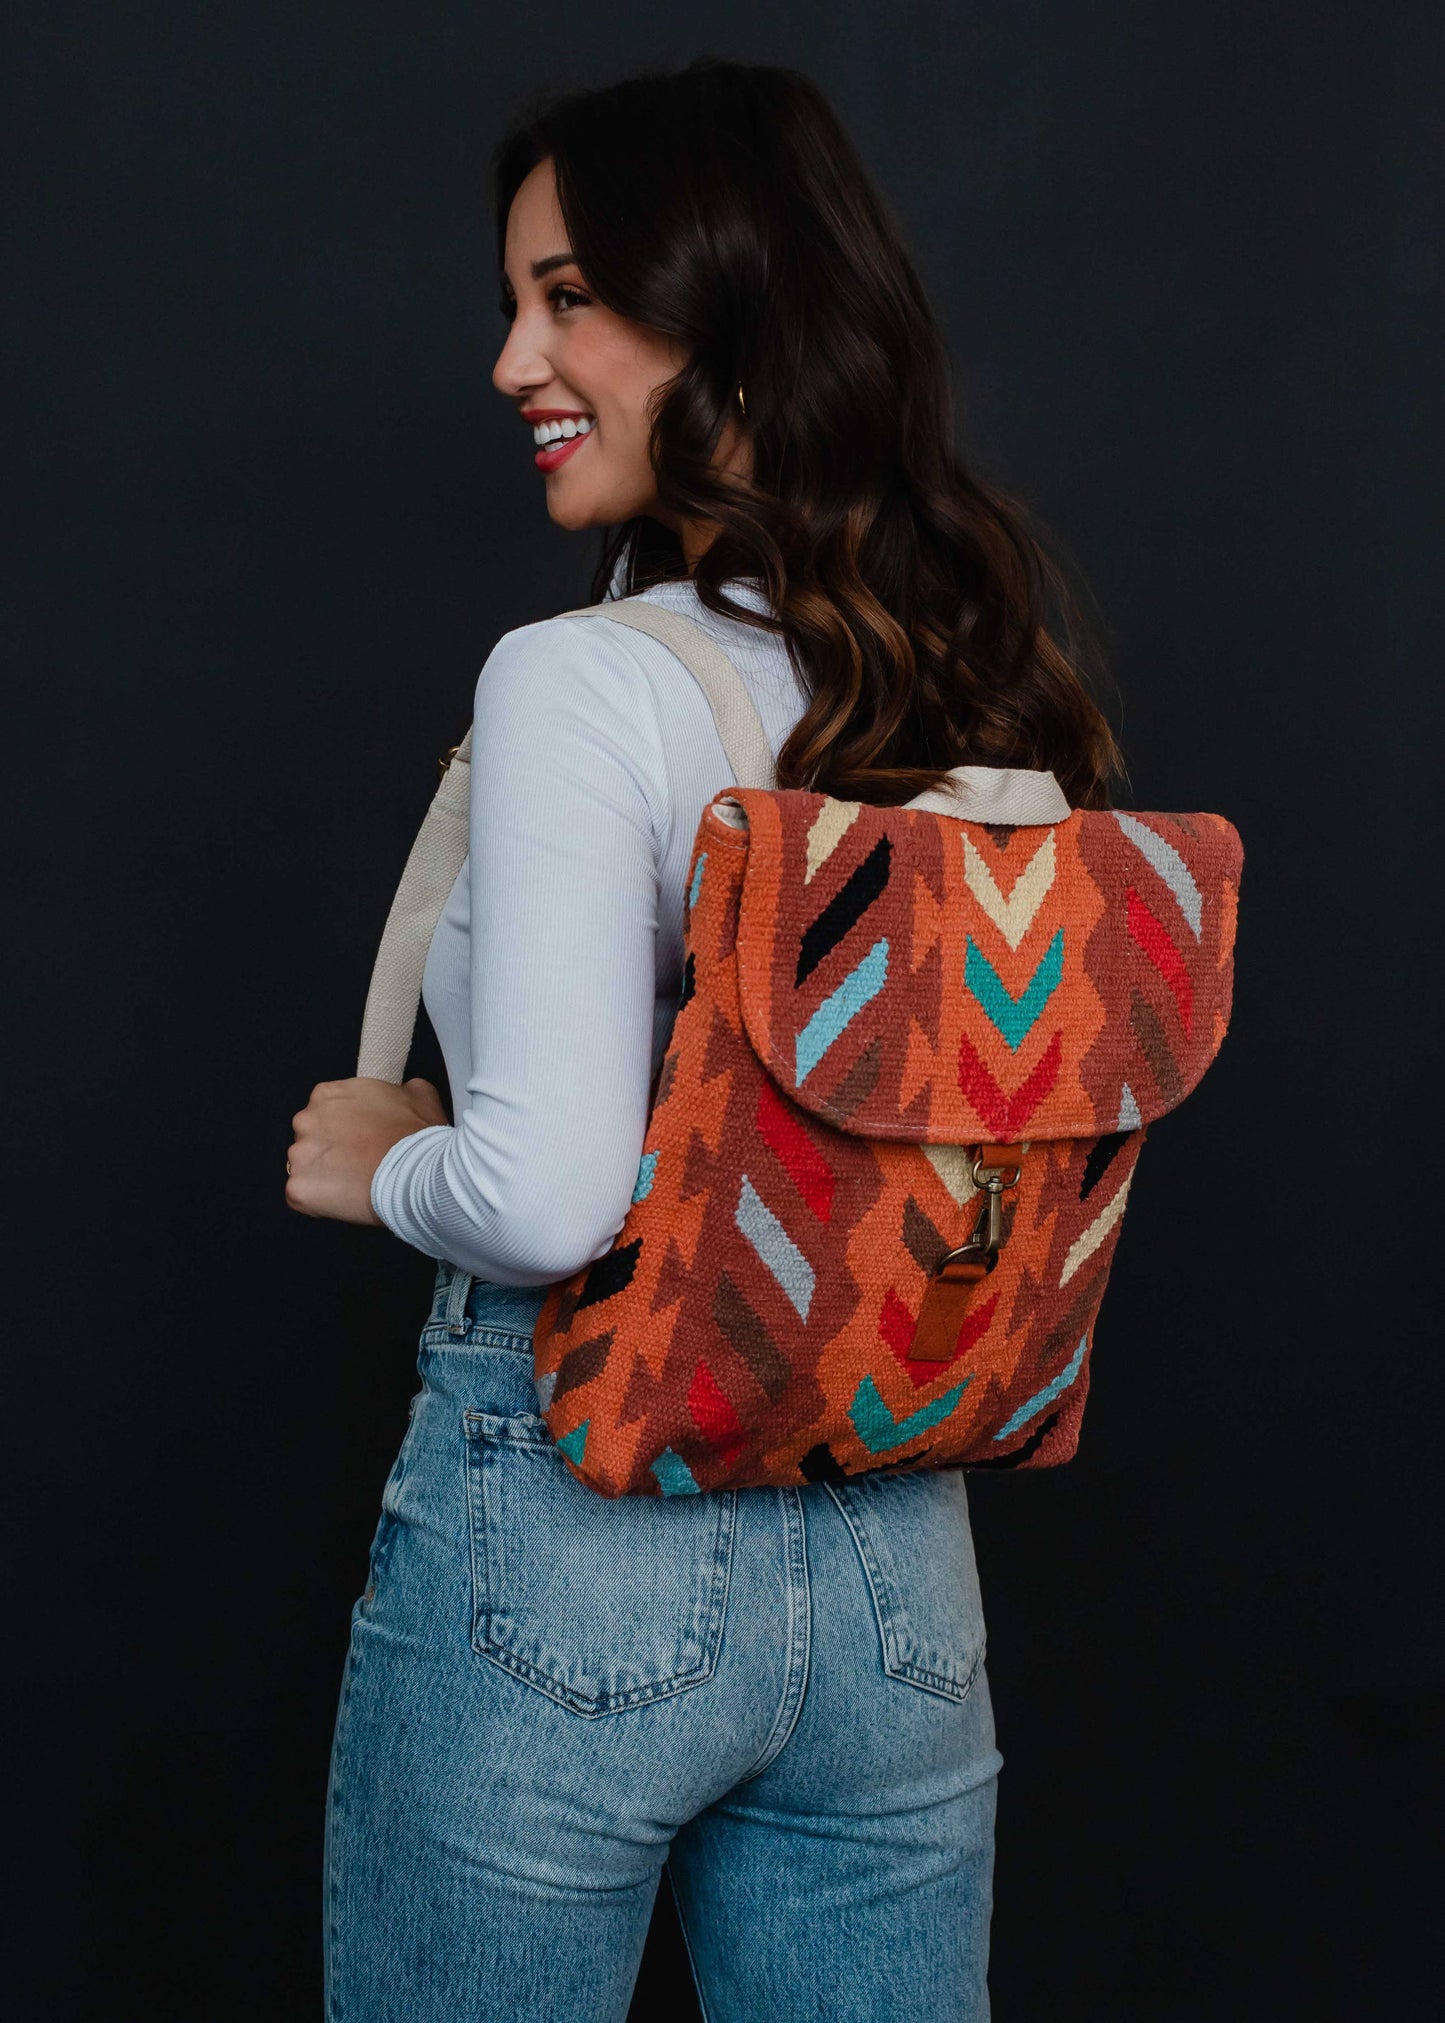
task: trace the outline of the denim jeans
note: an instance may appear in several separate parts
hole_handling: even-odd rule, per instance
[[[529,1334],[542,1292],[489,1285],[443,1264],[419,1353],[421,1387],[382,1504],[364,1596],[356,1602],[333,1751],[327,1818],[327,2017],[330,2023],[608,2023],[624,2018],[665,1862],[708,2022],[978,2023],[985,2018],[997,1756],[983,1662],[983,1624],[962,1473],[878,1474],[845,1484],[607,1501],[572,1478],[537,1412]]]

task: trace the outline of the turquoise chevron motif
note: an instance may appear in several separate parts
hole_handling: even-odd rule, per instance
[[[889,945],[886,939],[880,939],[810,1018],[796,1038],[796,1077],[799,1082],[805,1079],[856,1016],[883,988],[887,978]]]
[[[1063,970],[1064,933],[1061,927],[1055,934],[1022,994],[1015,1000],[971,936],[967,940],[965,959],[965,983],[1011,1050],[1017,1051],[1061,981]]]
[[[701,888],[704,869],[707,859],[707,852],[702,852],[697,858],[687,895],[687,906],[689,913],[696,906]]]
[[[996,1442],[1012,1436],[1071,1385],[1080,1372],[1088,1346],[1088,1337],[1086,1333],[1067,1366],[1051,1382],[1033,1396],[1013,1414],[993,1437]]]
[[[663,1495],[700,1494],[700,1488],[688,1465],[668,1446],[651,1465],[651,1470],[657,1481]]]
[[[583,1421],[569,1433],[555,1442],[559,1449],[575,1464],[580,1466],[583,1460],[587,1434],[590,1423],[589,1419]]]
[[[642,1155],[631,1199],[633,1204],[638,1204],[646,1199],[652,1188],[659,1151],[653,1150]]]
[[[947,1417],[955,1408],[970,1380],[965,1380],[901,1420],[895,1421],[871,1376],[864,1376],[848,1411],[856,1432],[870,1453],[878,1454],[902,1445]]]

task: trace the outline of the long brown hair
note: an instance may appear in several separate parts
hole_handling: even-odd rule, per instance
[[[650,445],[660,501],[674,515],[719,529],[691,574],[706,607],[782,635],[810,698],[779,757],[779,783],[892,805],[909,798],[961,762],[1051,769],[1074,806],[1104,806],[1118,750],[1081,674],[1079,602],[1017,503],[972,473],[958,453],[947,350],[912,263],[848,136],[817,86],[797,71],[699,58],[685,67],[557,97],[520,117],[498,146],[493,163],[499,249],[513,198],[531,168],[550,158],[570,243],[590,290],[616,313],[681,340],[689,357],[656,404]],[[648,516],[610,530],[592,593],[600,599],[618,573],[628,592],[688,573],[677,535]],[[711,461],[730,413],[752,436],[752,481],[716,469]],[[759,614],[727,597],[721,585],[735,575],[760,579],[772,610]]]

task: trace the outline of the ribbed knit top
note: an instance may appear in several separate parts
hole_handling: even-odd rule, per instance
[[[667,1045],[682,983],[684,882],[698,820],[713,795],[733,781],[704,696],[687,670],[655,639],[598,618],[554,617],[505,633],[485,662],[475,687],[469,849],[430,944],[422,995],[446,1064],[455,1124],[427,1128],[397,1143],[377,1167],[370,1196],[376,1213],[403,1241],[497,1283],[530,1285],[562,1277],[604,1252],[621,1226],[638,1174],[652,1075]],[[780,638],[707,611],[688,581],[655,585],[646,598],[689,615],[725,649],[743,677],[776,754],[806,700]],[[742,578],[727,585],[734,602],[765,609],[760,587]]]

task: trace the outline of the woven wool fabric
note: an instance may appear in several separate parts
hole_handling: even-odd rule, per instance
[[[1077,1445],[1096,1319],[1145,1129],[1191,1091],[1217,1052],[1228,1024],[1241,845],[1221,817],[1081,811],[1052,826],[993,827],[928,812],[878,808],[803,792],[732,789],[704,813],[692,861],[684,997],[657,1085],[631,1213],[609,1253],[549,1294],[534,1335],[539,1394],[552,1433],[574,1474],[606,1496],[838,1479],[886,1466],[1042,1466],[1067,1460]],[[943,1255],[971,1239],[982,1205],[969,1174],[975,1147],[1023,1141],[1022,1178],[1008,1196],[998,1267],[975,1291],[947,1362],[909,1356],[921,1301]]]

